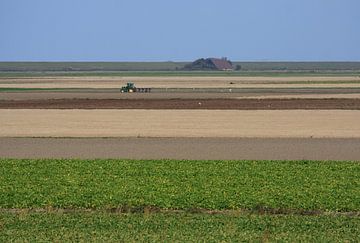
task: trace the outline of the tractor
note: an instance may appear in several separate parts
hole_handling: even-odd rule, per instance
[[[120,91],[122,92],[120,93],[132,93],[137,91],[136,87],[135,87],[134,83],[127,83],[127,85],[122,87]]]
[[[120,90],[121,93],[131,93],[135,92],[146,93],[151,92],[151,88],[138,88],[133,84],[135,83],[127,83],[127,85],[122,87]]]

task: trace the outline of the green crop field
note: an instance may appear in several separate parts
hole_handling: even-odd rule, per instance
[[[353,162],[311,162],[307,161],[291,162],[241,161],[171,161],[93,160],[89,161],[73,160],[0,160],[0,208],[41,208],[45,207],[66,208],[115,208],[124,206],[133,207],[151,206],[167,209],[187,209],[191,208],[214,209],[255,209],[261,207],[265,208],[291,210],[356,211],[360,209],[360,164]]]
[[[100,241],[108,240],[179,241],[212,241],[241,239],[248,240],[327,241],[360,240],[360,164],[356,162],[276,161],[191,161],[157,160],[32,160],[0,159],[0,241],[22,240],[33,241],[56,241],[65,240],[74,241],[90,239]]]
[[[360,238],[360,217],[328,216],[264,215],[247,214],[241,215],[215,215],[191,213],[180,214],[176,213],[159,213],[113,214],[102,212],[73,213],[73,214],[55,212],[45,213],[30,213],[25,211],[20,213],[0,213],[0,242],[7,242],[13,241],[22,242],[109,242],[197,242],[229,242],[240,241],[263,242],[273,241],[292,242],[358,242]]]

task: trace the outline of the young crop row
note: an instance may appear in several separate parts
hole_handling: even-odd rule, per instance
[[[0,159],[0,208],[111,208],[151,206],[164,209],[192,209],[196,208],[221,210],[226,209],[260,209],[309,210],[355,212],[360,211],[360,164],[356,162],[264,161],[191,161],[157,160],[138,161],[130,160],[32,160]]]
[[[234,241],[267,242],[271,241],[294,242],[360,242],[360,218],[356,217],[308,216],[281,216],[241,215],[173,214],[166,213],[148,214],[112,214],[92,212],[88,213],[63,214],[57,213],[28,213],[24,212],[19,214],[7,213],[0,213],[0,242],[7,242],[102,242],[206,242],[230,242]]]

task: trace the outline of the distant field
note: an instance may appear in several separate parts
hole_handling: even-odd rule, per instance
[[[27,71],[32,72],[55,71],[63,71],[67,72],[72,71],[172,71],[183,67],[187,63],[179,62],[0,62],[0,71],[15,71],[22,72]]]
[[[360,62],[234,62],[234,65],[241,65],[241,71],[226,72],[212,71],[179,71],[189,62],[0,62],[0,77],[31,77],[54,76],[156,76],[249,76],[281,76],[296,75],[300,76],[305,75],[339,75],[358,75],[360,72]]]
[[[174,62],[168,61],[170,62],[0,62],[0,71],[31,71],[35,72],[52,71],[175,71],[184,67],[184,66],[190,62]],[[241,65],[243,71],[249,71],[320,71],[355,70],[360,71],[360,62],[234,62],[234,65]]]
[[[340,70],[336,71],[286,71],[288,72],[280,71],[233,71],[229,72],[213,71],[212,72],[206,71],[90,71],[53,71],[55,72],[47,71],[38,72],[30,71],[26,71],[22,72],[18,71],[14,72],[4,71],[0,71],[0,78],[4,78],[35,77],[33,78],[40,77],[259,77],[281,77],[324,76],[360,76],[360,71],[355,70],[353,71],[343,71]]]
[[[234,62],[235,65],[241,65],[243,71],[265,71],[269,70],[276,71],[331,71],[352,70],[352,71],[356,70],[360,70],[360,62]]]

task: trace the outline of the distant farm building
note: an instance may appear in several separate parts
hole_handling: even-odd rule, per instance
[[[226,58],[208,58],[206,59],[203,58],[199,59],[190,64],[187,65],[183,68],[186,70],[205,70],[230,71],[234,70],[232,62],[230,61]]]

